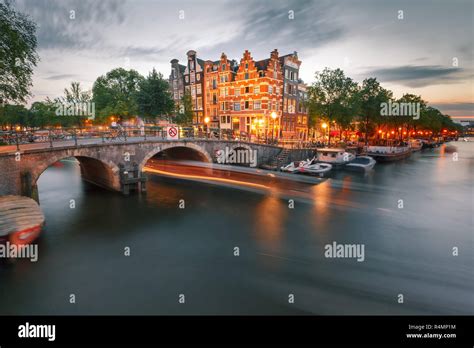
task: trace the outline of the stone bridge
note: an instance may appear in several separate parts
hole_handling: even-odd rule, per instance
[[[205,140],[145,140],[120,143],[104,143],[99,141],[92,143],[76,145],[72,144],[50,147],[46,144],[40,148],[26,148],[19,151],[0,151],[0,195],[12,194],[29,196],[37,199],[37,180],[44,171],[54,163],[62,159],[74,157],[79,161],[82,176],[85,180],[105,188],[128,194],[131,189],[145,190],[145,181],[142,172],[147,161],[154,156],[162,152],[180,156],[185,155],[189,158],[206,162],[215,162],[217,150],[238,149],[256,150],[258,166],[268,162],[281,152],[282,148],[274,146],[243,142],[203,139]]]

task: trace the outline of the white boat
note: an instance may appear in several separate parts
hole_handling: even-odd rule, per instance
[[[346,164],[350,162],[355,159],[355,155],[351,153],[347,152],[343,149],[331,148],[323,148],[317,150],[317,158],[319,162],[328,163],[332,165],[341,166]]]
[[[317,157],[314,157],[312,160],[299,167],[299,172],[303,173],[312,174],[317,174],[322,175],[328,172],[332,169],[332,165],[327,163],[322,163],[318,161]]]
[[[423,141],[422,141],[418,139],[411,139],[409,142],[409,146],[412,152],[416,152],[421,150],[423,146]]]
[[[290,163],[285,166],[282,166],[280,169],[281,171],[291,173],[296,173],[298,172],[300,167],[309,162],[310,162],[309,158],[307,161],[295,161]]]
[[[369,171],[370,170],[375,166],[376,162],[372,157],[368,156],[357,156],[355,159],[346,165],[346,169],[355,170]]]

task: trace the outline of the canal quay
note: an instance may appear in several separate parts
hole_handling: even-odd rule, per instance
[[[0,263],[0,313],[5,314],[311,314],[466,314],[472,313],[472,214],[474,142],[453,141],[435,148],[413,152],[410,157],[389,163],[378,163],[368,172],[332,171],[323,177],[290,174],[250,167],[237,167],[225,171],[227,165],[153,156],[145,162],[146,192],[136,192],[126,196],[83,180],[81,173],[82,162],[72,158],[55,162],[40,174],[37,181],[38,201],[45,218],[45,225],[37,241],[38,257],[35,263],[25,258]],[[364,245],[363,259],[327,257],[326,246],[335,243]],[[72,294],[76,302],[69,302]]]

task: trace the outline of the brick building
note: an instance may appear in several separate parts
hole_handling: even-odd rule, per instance
[[[194,126],[200,129],[205,129],[205,119],[209,117],[208,127],[212,128],[231,131],[237,136],[250,136],[261,139],[279,138],[288,139],[307,139],[307,109],[304,105],[304,101],[307,96],[306,87],[299,78],[299,68],[301,64],[296,52],[280,57],[278,52],[275,48],[270,54],[269,58],[257,61],[253,59],[250,52],[246,50],[239,62],[230,59],[223,53],[218,61],[204,61],[198,58],[195,51],[187,51],[187,66],[180,65],[176,59],[171,60],[172,72],[170,76],[170,84],[173,91],[173,98],[179,104],[183,93],[191,93],[195,115]],[[181,85],[179,79],[183,80]]]

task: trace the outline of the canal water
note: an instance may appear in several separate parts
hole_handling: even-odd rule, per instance
[[[26,259],[0,265],[0,314],[343,314],[474,314],[473,191],[474,143],[453,142],[458,149],[458,161],[443,148],[416,153],[406,160],[389,164],[378,164],[370,175],[338,172],[319,184],[309,187],[305,194],[289,189],[289,197],[281,198],[270,193],[264,194],[150,175],[147,195],[126,197],[89,185],[81,180],[78,164],[72,161],[64,161],[43,173],[38,183],[41,206],[46,216],[47,226],[39,241],[39,259],[35,264]],[[333,243],[364,244],[364,262],[359,262],[354,258],[325,258],[325,246]],[[294,194],[294,208],[290,210],[288,200]],[[180,293],[184,295],[185,303],[178,303]],[[124,256],[126,247],[130,247],[130,256]],[[75,294],[75,303],[70,303],[70,294]],[[179,208],[180,200],[184,200],[184,209]],[[291,293],[295,302],[288,301]]]

